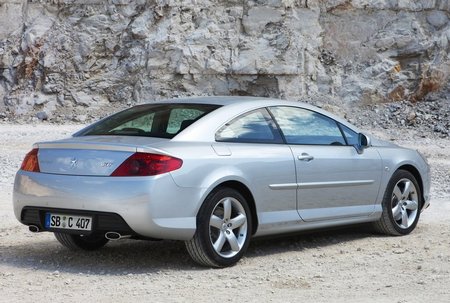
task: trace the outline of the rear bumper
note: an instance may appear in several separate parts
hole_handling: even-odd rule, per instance
[[[23,207],[21,214],[21,222],[26,225],[33,225],[39,228],[40,231],[53,231],[77,234],[105,233],[107,232],[114,231],[122,235],[128,235],[138,237],[141,235],[136,234],[120,216],[113,213],[74,210],[72,209],[63,209],[35,207]],[[50,230],[45,227],[45,217],[46,213],[53,213],[88,216],[92,218],[94,222],[92,232],[80,231],[74,230],[56,229]]]
[[[26,215],[29,209],[37,209],[39,217],[47,209],[67,210],[71,213],[82,214],[95,214],[107,213],[122,218],[126,226],[135,234],[146,237],[161,239],[188,240],[193,237],[196,227],[196,216],[202,197],[202,190],[197,188],[187,188],[177,187],[169,173],[152,177],[103,177],[62,175],[28,172],[20,170],[16,175],[13,196],[14,212],[17,219],[24,224],[28,225],[32,224]]]

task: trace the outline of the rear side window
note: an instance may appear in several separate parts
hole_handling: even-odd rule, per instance
[[[202,116],[206,113],[200,109],[192,108],[188,109],[184,108],[174,108],[170,113],[168,121],[167,132],[170,134],[176,134],[187,127],[194,122],[201,116]]]
[[[136,130],[144,132],[150,132],[152,127],[153,121],[155,114],[153,111],[152,113],[150,113],[129,121],[118,126],[111,130],[111,132],[124,132],[128,131],[131,132],[134,130]]]
[[[258,109],[242,115],[232,120],[223,126],[216,134],[216,141],[229,142],[261,143],[283,143],[282,139],[278,131],[275,127],[274,123],[270,115],[266,109]]]
[[[168,138],[172,138],[180,132],[205,115],[220,107],[219,105],[201,104],[146,104],[131,108],[106,118],[87,128],[76,134],[78,136],[103,135],[140,136]]]

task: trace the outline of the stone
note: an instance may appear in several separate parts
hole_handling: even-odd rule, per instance
[[[43,66],[46,68],[51,68],[55,66],[56,65],[59,58],[57,57],[55,53],[51,52],[47,52],[43,58],[42,63],[43,61]]]
[[[249,10],[247,15],[244,16],[243,21],[244,28],[246,32],[251,35],[256,35],[260,33],[268,23],[276,23],[282,21],[282,16],[281,11],[270,7],[254,7]]]
[[[81,122],[82,123],[86,122],[87,118],[87,115],[77,115],[77,116],[73,118],[73,121],[77,122]]]
[[[56,16],[54,16],[47,10],[45,6],[41,6],[33,4],[31,4],[28,9],[28,16],[29,20],[25,24],[24,38],[22,41],[22,50],[26,50],[31,47],[37,45],[37,48],[42,43],[41,39],[43,39],[44,35],[49,31],[55,21]]]
[[[402,0],[332,0],[328,1],[268,0],[241,1],[183,0],[138,1],[116,0],[100,5],[94,1],[40,1],[6,0],[0,6],[0,110],[15,116],[35,117],[36,111],[45,111],[48,115],[76,117],[80,112],[92,117],[123,106],[178,96],[203,95],[254,95],[278,97],[296,100],[324,100],[343,109],[362,104],[376,105],[382,102],[412,100],[416,102],[445,99],[449,96],[450,88],[447,74],[437,77],[429,73],[439,68],[448,73],[450,65],[448,51],[450,36],[449,7],[447,1],[423,0],[412,1]],[[409,124],[406,110],[397,120]],[[414,124],[421,120],[416,116]]]
[[[7,93],[6,89],[4,87],[1,82],[0,80],[0,109],[1,108],[4,106],[4,103],[2,102],[1,101],[3,101],[5,97]]]
[[[417,116],[417,115],[414,111],[410,111],[412,112],[408,113],[407,118],[406,118],[408,122],[411,122],[415,120]]]
[[[131,25],[131,34],[132,32],[134,38],[141,39],[145,39],[149,34],[149,29],[153,20],[153,13],[150,11],[144,11],[141,15],[134,19],[134,20]]]
[[[391,37],[386,37],[376,41],[375,44],[376,47],[379,48],[383,49],[387,49],[391,47],[395,44],[396,41],[395,41],[394,37],[390,36]]]
[[[442,124],[437,124],[436,126],[435,124],[434,131],[435,132],[443,133],[447,134],[449,130]]]
[[[42,105],[50,101],[43,95],[37,94],[34,97],[34,105]]]
[[[441,29],[443,27],[447,24],[449,20],[447,15],[445,12],[441,11],[432,11],[427,14],[427,19],[428,23],[429,23],[437,29]]]
[[[23,14],[23,5],[26,3],[23,1],[2,1],[0,7],[0,42],[11,34],[19,30],[20,30],[23,24],[24,15]]]
[[[85,107],[87,107],[91,105],[93,101],[93,99],[91,95],[86,93],[82,91],[77,91],[79,92],[72,92],[71,94],[77,105],[87,106]]]
[[[57,93],[57,97],[56,101],[61,105],[64,105],[65,101],[65,97],[64,94],[60,93],[58,95]]]
[[[36,115],[37,118],[41,121],[48,120],[48,114],[44,111],[40,111],[42,112],[38,112]]]
[[[6,69],[13,65],[13,56],[8,52],[4,49],[2,47],[0,54],[0,69]]]

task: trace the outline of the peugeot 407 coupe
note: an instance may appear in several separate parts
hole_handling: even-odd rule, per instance
[[[185,241],[188,254],[199,264],[212,267],[225,267],[235,264],[244,254],[252,237],[271,235],[360,223],[370,223],[379,232],[397,236],[409,234],[417,225],[421,211],[429,206],[430,172],[427,162],[419,152],[382,141],[361,133],[355,126],[318,108],[303,103],[261,98],[241,97],[204,97],[161,101],[132,107],[103,119],[62,140],[36,143],[26,156],[15,178],[13,199],[15,216],[33,232],[51,231],[61,244],[71,249],[93,250],[101,248],[110,240],[125,238],[140,239],[169,239]]]

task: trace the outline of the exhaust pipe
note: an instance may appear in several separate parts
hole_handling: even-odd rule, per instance
[[[116,232],[109,232],[105,233],[105,238],[109,240],[118,240],[122,239],[129,238],[132,236],[130,235],[121,235],[120,233]]]
[[[39,227],[38,227],[34,225],[29,225],[29,231],[35,233],[39,232],[40,231]]]

